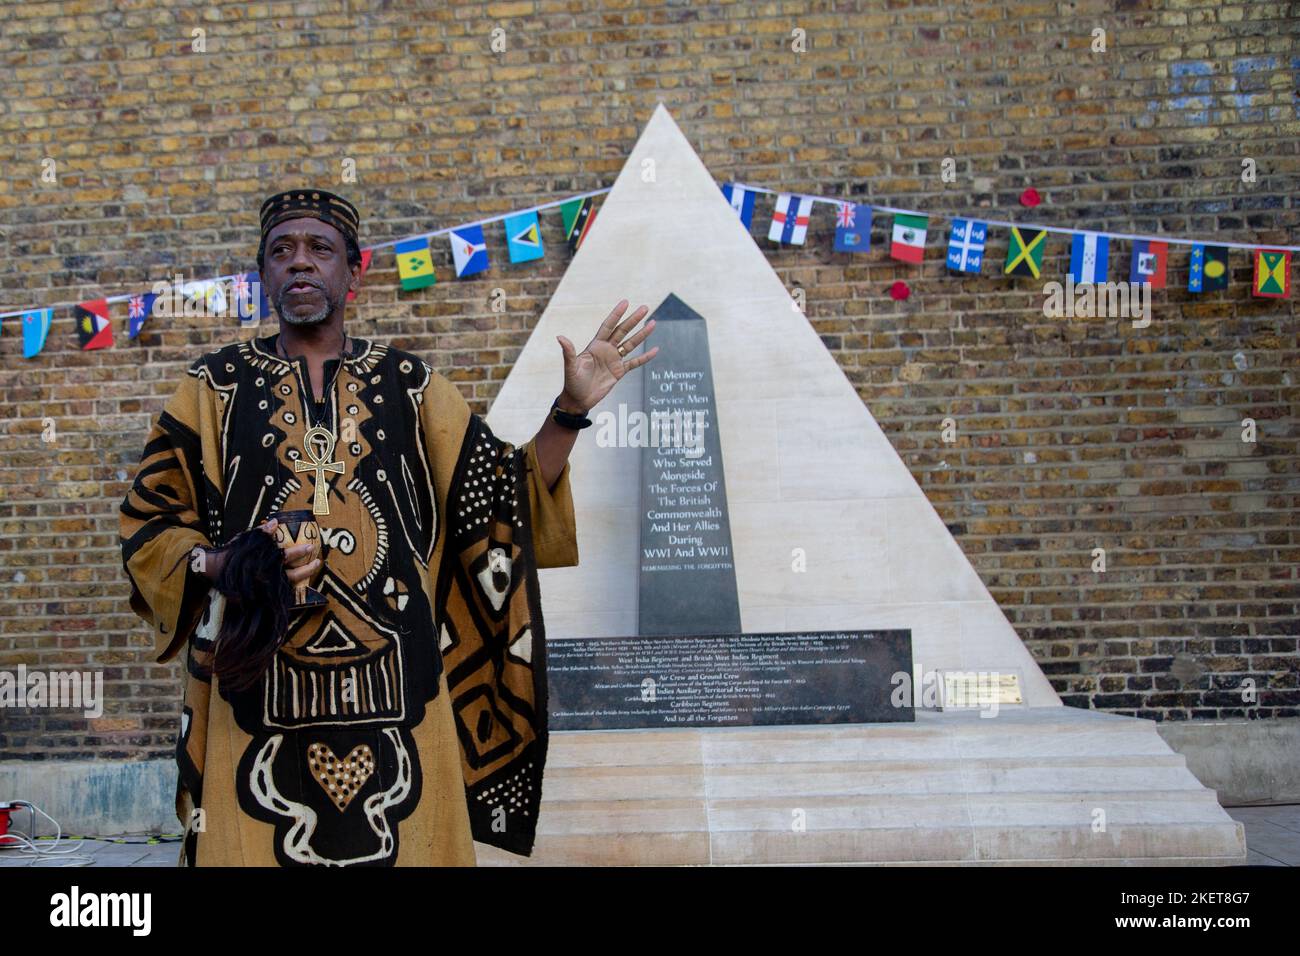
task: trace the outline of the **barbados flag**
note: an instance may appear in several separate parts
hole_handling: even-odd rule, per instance
[[[25,313],[22,317],[23,345],[23,352],[24,358],[32,358],[40,352],[45,342],[52,318],[52,309],[42,309]]]
[[[1253,290],[1256,297],[1288,298],[1290,291],[1289,275],[1290,269],[1290,252],[1283,250],[1256,249],[1255,256]]]
[[[449,235],[455,266],[457,279],[484,271],[488,268],[488,256],[481,224],[453,229]]]
[[[113,342],[111,322],[109,318],[109,307],[106,299],[99,299],[78,304],[74,309],[80,346],[84,350],[96,349],[111,346]]]
[[[159,296],[155,293],[146,293],[133,296],[128,300],[128,338],[133,339],[138,335],[142,326],[152,315],[154,302]]]
[[[429,238],[426,236],[398,242],[395,247],[395,256],[397,261],[401,286],[404,291],[416,290],[436,284],[436,277],[433,266]]]
[[[512,263],[519,263],[544,258],[544,248],[537,211],[530,211],[505,217],[504,224],[509,256]]]

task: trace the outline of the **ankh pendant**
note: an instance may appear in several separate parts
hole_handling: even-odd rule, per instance
[[[336,438],[333,433],[318,424],[309,429],[305,434],[303,440],[304,452],[310,457],[310,462],[295,461],[295,472],[315,471],[313,477],[314,485],[313,513],[317,515],[330,515],[328,496],[329,485],[324,473],[344,474],[344,464],[340,461],[330,461],[336,444]]]

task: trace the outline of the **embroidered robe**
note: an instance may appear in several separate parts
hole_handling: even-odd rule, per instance
[[[451,383],[412,353],[356,338],[344,359],[326,363],[324,403],[315,403],[305,358],[281,359],[271,336],[221,347],[195,360],[147,435],[138,473],[120,508],[120,537],[132,608],[151,626],[159,663],[184,653],[185,670],[175,806],[184,830],[180,865],[474,865],[473,839],[527,856],[533,847],[547,745],[545,647],[536,568],[577,564],[576,533],[567,465],[552,489],[545,487],[532,441],[519,449],[495,437]],[[223,688],[210,669],[227,600],[189,563],[194,544],[218,546],[280,511],[312,508],[317,481],[327,482],[328,515],[320,514],[322,568],[311,584],[327,598],[323,606],[290,614],[288,637],[261,681],[242,693]],[[320,447],[304,450],[304,434],[315,423],[338,436],[332,457],[343,471],[316,469]]]

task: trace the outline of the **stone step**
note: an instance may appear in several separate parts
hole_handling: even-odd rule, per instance
[[[1240,864],[1245,860],[1244,833],[1160,737],[1153,722],[1061,707],[1003,712],[993,719],[967,713],[918,712],[915,723],[558,733],[551,736],[536,849],[527,859],[478,845],[483,864],[620,865],[678,865],[783,863],[904,864]]]
[[[1244,838],[1240,824],[1226,823],[1114,824],[1099,834],[1087,826],[1016,826],[906,827],[836,830],[778,831],[683,829],[643,832],[547,834],[539,840],[532,857],[522,858],[476,843],[479,865],[712,865],[781,864],[977,864],[1238,865],[1244,862]]]
[[[677,765],[549,768],[543,783],[546,803],[574,800],[612,800],[657,797],[765,797],[786,795],[977,793],[1036,791],[1065,793],[1102,792],[1143,789],[1202,791],[1212,796],[1187,769],[1180,754],[1153,757],[1093,758],[1054,758],[946,759],[930,761],[890,761],[867,766],[853,762],[790,763],[775,767],[766,764],[717,766]]]

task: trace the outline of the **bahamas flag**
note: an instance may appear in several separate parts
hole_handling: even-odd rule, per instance
[[[872,207],[868,204],[840,203],[837,208],[836,226],[833,251],[862,253],[868,251],[872,221]]]
[[[456,276],[460,278],[484,271],[488,268],[488,255],[485,244],[483,230],[480,224],[453,229],[449,235],[456,271]]]
[[[1026,276],[1036,278],[1040,277],[1045,242],[1047,234],[1045,230],[1026,229],[1023,233],[1018,226],[1011,229],[1004,274]]]
[[[429,238],[426,236],[397,242],[395,252],[402,289],[406,291],[416,290],[436,284],[436,277],[433,268]]]
[[[729,183],[721,186],[722,193],[733,209],[737,212],[742,223],[747,230],[751,227],[756,195],[753,191],[734,184]]]
[[[158,296],[153,292],[132,296],[128,301],[128,338],[133,339],[138,335],[142,326],[152,315],[154,303]]]
[[[113,342],[111,322],[109,318],[109,307],[106,299],[99,299],[78,304],[74,309],[80,346],[84,350],[96,349],[111,346]]]
[[[593,196],[569,201],[560,205],[567,245],[571,253],[576,253],[594,221],[595,213]]]
[[[372,249],[362,249],[361,254],[360,273],[362,280],[371,263],[373,251]],[[352,291],[348,291],[346,298],[347,301],[353,301],[356,297],[356,293]]]
[[[509,256],[512,263],[518,263],[541,259],[544,255],[544,250],[537,210],[530,211],[505,217],[504,224]]]
[[[1290,291],[1289,275],[1290,269],[1290,251],[1276,250],[1256,249],[1255,254],[1253,292],[1256,297],[1288,298]]]
[[[42,309],[25,313],[22,317],[23,347],[24,358],[32,358],[40,352],[45,342],[52,318],[52,309]]]

